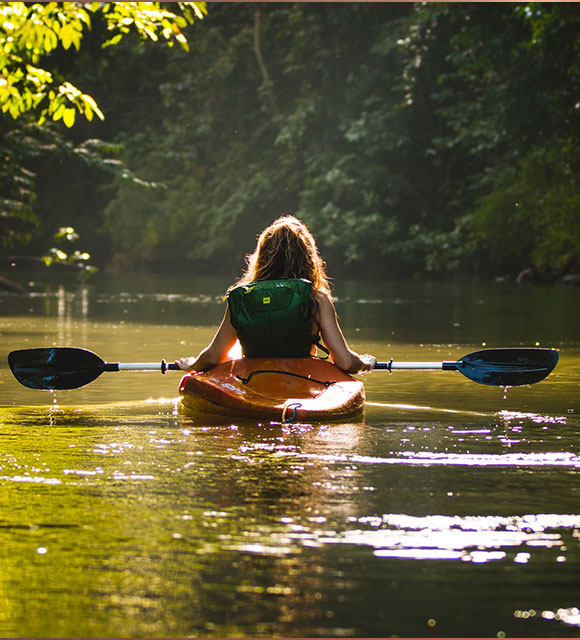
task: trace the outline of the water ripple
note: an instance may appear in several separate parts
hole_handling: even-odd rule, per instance
[[[552,467],[554,466],[580,468],[580,456],[573,453],[563,452],[529,453],[482,454],[462,453],[449,453],[404,451],[395,456],[389,457],[370,456],[353,454],[349,455],[344,455],[297,453],[286,451],[279,451],[272,455],[276,457],[291,457],[303,460],[317,460],[332,463],[336,463],[384,465],[450,465],[488,467],[532,466]]]
[[[328,545],[351,545],[357,547],[371,547],[376,558],[461,561],[478,564],[502,560],[510,561],[520,565],[529,563],[534,549],[552,550],[555,562],[566,562],[568,547],[564,537],[577,538],[580,534],[580,514],[534,514],[503,516],[448,516],[440,515],[412,516],[395,512],[379,516],[352,517],[340,526],[328,527],[331,523],[325,521],[302,524],[287,518],[283,519],[284,529],[277,531],[268,531],[267,540],[259,531],[247,532],[238,540],[228,538],[225,547],[239,552],[264,555],[283,555],[299,553],[305,547],[322,547]]]

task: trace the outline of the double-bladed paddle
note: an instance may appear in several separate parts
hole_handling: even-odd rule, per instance
[[[49,347],[19,350],[11,352],[8,357],[9,366],[17,380],[23,385],[33,389],[59,390],[79,388],[86,385],[93,381],[104,372],[128,370],[157,370],[163,373],[167,370],[176,370],[180,368],[175,364],[162,361],[158,363],[107,363],[92,351],[79,348],[61,347]]]
[[[558,352],[552,349],[540,348],[496,348],[479,350],[464,356],[459,361],[435,362],[377,362],[375,369],[398,370],[428,370],[459,371],[467,378],[480,384],[505,387],[528,385],[539,382],[549,375],[555,367],[559,358]]]
[[[137,371],[156,370],[164,373],[168,370],[180,370],[177,365],[163,360],[159,363],[107,363],[96,354],[85,349],[64,347],[49,347],[12,351],[7,358],[13,374],[20,383],[32,389],[58,390],[79,388],[93,381],[104,372],[133,370]],[[437,362],[376,362],[375,370],[429,370],[458,371],[471,380],[481,384],[506,387],[535,384],[548,376],[557,364],[559,355],[556,350],[541,348],[497,348],[477,351],[469,354],[457,361]]]

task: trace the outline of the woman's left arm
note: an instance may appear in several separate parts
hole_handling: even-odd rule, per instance
[[[185,371],[205,371],[227,360],[227,355],[237,340],[237,335],[235,330],[230,321],[229,306],[228,306],[224,315],[222,322],[210,344],[200,352],[197,358],[191,357],[181,358],[175,361],[180,368]]]

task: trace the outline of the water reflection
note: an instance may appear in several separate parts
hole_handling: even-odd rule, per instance
[[[19,497],[26,510],[4,515],[4,544],[20,557],[29,536],[31,554],[26,563],[44,562],[43,582],[55,584],[49,573],[65,560],[69,568],[68,576],[59,578],[59,591],[67,593],[68,613],[84,633],[101,635],[115,631],[128,635],[166,634],[169,628],[181,635],[274,635],[292,627],[307,635],[378,633],[385,618],[394,632],[410,635],[414,618],[398,618],[375,603],[367,582],[382,584],[390,600],[405,608],[411,603],[388,582],[396,574],[398,584],[415,585],[415,598],[420,597],[414,571],[377,563],[436,563],[448,577],[453,566],[531,566],[538,562],[558,567],[577,566],[580,516],[552,511],[517,511],[497,501],[505,482],[495,489],[483,476],[457,475],[453,468],[470,469],[474,454],[465,452],[453,465],[434,466],[433,460],[407,447],[447,441],[446,445],[471,446],[483,430],[496,437],[506,424],[506,416],[484,429],[418,422],[414,425],[292,425],[243,423],[211,424],[182,414],[171,401],[92,407],[61,407],[53,416],[49,434],[41,426],[47,408],[11,410],[4,414],[2,437],[19,438],[19,446],[3,458],[0,491],[6,499],[11,486],[43,486],[60,494],[41,498],[26,492]],[[526,464],[510,464],[513,487],[532,486]],[[473,574],[468,578],[477,588],[479,607],[492,606],[484,577]],[[385,615],[364,621],[354,613],[363,598]],[[436,620],[438,633],[446,629],[443,610],[438,605],[425,620]],[[28,611],[43,616],[51,600],[41,596]],[[5,535],[13,530],[28,531],[24,538],[11,540]],[[546,459],[540,484],[550,477],[551,462]],[[400,462],[386,474],[384,461],[396,459]],[[400,455],[395,442],[403,438],[409,441]],[[419,458],[422,466],[412,471],[408,461]],[[532,618],[510,616],[515,621],[530,623]],[[59,512],[52,512],[54,498],[59,501]],[[517,489],[510,489],[510,500],[518,496]],[[536,622],[550,623],[548,618],[537,616]],[[75,559],[65,550],[75,548]],[[430,564],[433,577],[440,573]],[[256,620],[270,620],[262,627]]]
[[[555,373],[538,386],[508,390],[480,387],[455,374],[379,373],[364,377],[369,407],[362,422],[330,425],[262,423],[185,415],[175,398],[179,376],[155,374],[105,374],[86,388],[52,395],[21,388],[0,363],[0,505],[0,541],[5,551],[0,578],[0,636],[97,637],[455,636],[576,636],[578,631],[580,544],[578,416],[580,353],[570,318],[547,322],[546,299],[570,311],[572,292],[513,293],[529,314],[529,326],[506,321],[507,298],[487,288],[345,286],[338,297],[348,336],[358,349],[410,360],[456,359],[494,334],[510,345],[528,338],[558,341],[562,357]],[[0,333],[4,350],[61,343],[92,349],[108,360],[150,361],[195,351],[206,343],[222,311],[215,282],[172,282],[163,287],[155,278],[140,290],[111,282],[105,288],[59,289],[2,306]],[[434,303],[449,293],[451,310]]]
[[[361,332],[367,339],[380,342],[387,346],[398,343],[467,344],[541,346],[579,345],[576,319],[580,301],[580,287],[527,287],[450,282],[402,282],[343,281],[336,284],[334,292],[342,323],[348,333]],[[193,273],[179,276],[152,274],[118,274],[113,278],[98,273],[88,286],[79,287],[73,282],[64,285],[68,296],[76,300],[66,300],[72,314],[86,314],[105,320],[127,320],[157,324],[161,316],[168,324],[179,324],[184,315],[194,324],[215,325],[220,319],[223,311],[221,297],[231,282],[229,277],[202,277]],[[60,284],[57,280],[54,285],[34,285],[26,297],[3,295],[4,313],[19,315],[24,311],[49,315],[55,312],[53,301]],[[22,278],[25,283],[29,278],[24,274]]]

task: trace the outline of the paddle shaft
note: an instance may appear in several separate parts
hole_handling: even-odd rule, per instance
[[[442,370],[446,371],[457,370],[461,365],[461,361],[457,362],[452,361],[442,362],[402,362],[398,363],[391,361],[386,362],[377,362],[374,368],[376,370]],[[105,363],[103,367],[103,371],[113,372],[124,371],[157,371],[180,370],[176,364],[163,361],[160,363],[120,363],[119,362]]]
[[[460,362],[404,362],[398,363],[390,361],[388,362],[377,362],[374,369],[381,370],[455,370],[460,366]],[[173,363],[166,363],[163,361],[160,363],[125,363],[115,362],[105,363],[103,367],[103,371],[113,372],[124,371],[156,371],[179,370],[179,367]]]
[[[178,370],[180,369],[176,363],[166,363],[164,359],[160,362],[152,363],[128,363],[110,362],[103,365],[102,371],[114,372],[123,371],[160,371],[164,373],[168,370]]]
[[[436,362],[415,362],[411,361],[407,362],[395,362],[391,360],[387,362],[377,362],[374,369],[381,370],[386,370],[390,371],[395,370],[441,370],[448,371],[457,370],[461,365],[461,361],[457,362],[452,361]]]

